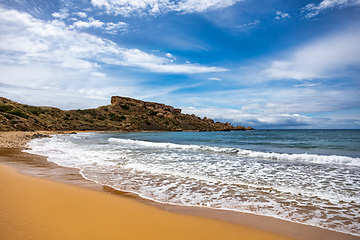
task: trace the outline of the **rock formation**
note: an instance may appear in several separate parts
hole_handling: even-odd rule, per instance
[[[193,114],[191,115],[181,113],[181,110],[164,104],[148,102],[124,97],[114,96],[111,99],[111,105],[102,106],[95,109],[75,110],[66,111],[50,107],[38,107],[21,104],[12,101],[5,98],[0,98],[0,131],[11,131],[18,130],[22,131],[45,130],[68,131],[81,131],[85,130],[94,131],[144,131],[148,130],[159,131],[181,131],[185,130],[202,131],[223,131],[252,130],[251,127],[246,128],[242,126],[235,127],[228,123],[215,122],[211,119],[198,117]]]

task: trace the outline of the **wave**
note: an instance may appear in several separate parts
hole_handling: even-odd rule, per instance
[[[360,167],[360,158],[354,158],[346,156],[330,155],[305,154],[292,154],[286,153],[266,152],[247,150],[239,148],[234,148],[214,147],[203,145],[187,145],[171,143],[163,142],[156,142],[136,140],[126,139],[113,138],[109,138],[108,141],[113,144],[117,144],[136,147],[142,147],[164,149],[174,149],[190,151],[203,151],[215,153],[234,154],[245,157],[249,158],[253,158],[269,160],[285,161],[300,162],[304,162],[322,164],[331,164],[346,165],[351,166]]]

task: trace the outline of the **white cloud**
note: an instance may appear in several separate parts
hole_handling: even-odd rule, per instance
[[[211,67],[203,66],[196,64],[158,64],[146,63],[142,63],[140,66],[144,68],[148,68],[150,70],[154,72],[165,73],[176,73],[178,74],[183,73],[194,74],[198,73],[219,72],[223,72],[228,70],[223,68],[217,67]]]
[[[107,75],[103,73],[99,72],[92,72],[91,75],[102,78],[105,78]]]
[[[84,33],[80,33],[66,26],[64,22],[56,20],[46,22],[35,18],[25,13],[21,13],[14,10],[6,10],[0,8],[0,62],[11,64],[32,64],[49,65],[76,69],[80,71],[97,71],[104,63],[108,64],[143,68],[153,72],[176,73],[187,74],[213,72],[226,71],[226,69],[215,67],[211,67],[194,64],[173,64],[169,59],[146,53],[138,49],[131,49],[123,48],[111,41],[92,35]],[[100,26],[105,24],[93,19],[88,23],[78,23],[77,27]],[[110,30],[114,30],[115,26],[111,24]],[[124,25],[120,22],[119,26]]]
[[[327,112],[338,111],[347,108],[351,109],[355,108],[359,105],[360,101],[356,96],[359,94],[359,90],[340,90],[328,88],[321,85],[311,87],[305,86],[301,89],[292,87],[284,88],[268,88],[265,86],[262,88],[258,87],[253,90],[249,89],[241,90],[235,90],[231,92],[224,93],[221,98],[228,96],[241,96],[239,100],[243,99],[243,102],[235,103],[241,110],[249,114],[273,115],[288,114],[305,114]],[[229,103],[224,103],[224,105],[229,105]],[[237,100],[235,97],[233,101]]]
[[[246,126],[279,127],[294,126],[303,127],[307,126],[312,127],[325,127],[326,124],[336,127],[337,122],[332,121],[338,115],[349,119],[348,115],[340,114],[344,111],[356,111],[360,103],[359,97],[360,89],[342,89],[332,87],[328,87],[322,84],[314,86],[302,86],[302,88],[288,87],[278,87],[265,84],[259,84],[248,88],[228,90],[229,91],[217,91],[192,94],[181,94],[173,96],[176,100],[176,104],[186,113],[193,113],[202,117],[209,117],[219,121],[226,121]],[[309,118],[315,113],[319,118]],[[328,118],[327,120],[320,119],[321,116]],[[357,125],[349,120],[353,127]],[[345,125],[340,126],[345,128]]]
[[[283,11],[276,11],[276,15],[278,15],[274,18],[277,20],[287,19],[291,18],[290,15],[290,14],[282,12]]]
[[[166,53],[166,55],[169,59],[170,58],[174,59],[175,57],[170,53]]]
[[[149,70],[153,72],[164,73],[173,73],[177,74],[182,73],[194,74],[197,73],[220,72],[226,71],[228,70],[223,68],[217,67],[212,67],[204,66],[197,64],[192,64],[187,62],[186,64],[172,64],[173,60],[171,59],[160,57],[146,53],[137,49],[124,49],[120,51],[123,56],[123,59],[105,58],[103,59],[105,63],[134,67],[140,67]]]
[[[124,22],[112,23],[114,22],[108,22],[107,24],[106,22],[106,26],[104,30],[108,33],[113,34],[115,34],[120,31],[122,32],[126,32],[128,30],[129,24],[128,24]]]
[[[233,5],[238,2],[244,0],[140,0],[136,1],[130,0],[91,0],[91,4],[96,7],[103,9],[105,9],[108,14],[123,15],[123,16],[138,15],[157,15],[173,11],[186,13],[201,12],[223,8]]]
[[[276,60],[272,61],[271,66],[263,72],[265,77],[276,79],[291,79],[304,80],[318,78],[326,78],[340,76],[347,76],[349,68],[360,66],[360,29],[349,29],[342,32],[336,32],[335,34],[319,39],[297,49],[289,52],[284,60]]]
[[[315,16],[329,9],[338,8],[342,8],[354,6],[360,6],[360,0],[324,0],[317,5],[313,3],[307,5],[301,10],[306,13],[307,13],[305,17],[306,18],[310,18]]]
[[[170,8],[173,11],[177,11],[186,13],[201,12],[211,10],[224,8],[233,5],[242,0],[182,0],[184,1],[179,1]]]
[[[219,78],[213,77],[209,77],[211,78],[208,78],[208,80],[217,81],[223,81]]]
[[[202,41],[195,37],[196,36],[191,36],[178,32],[176,33],[170,34],[166,34],[162,36],[161,37],[160,35],[158,40],[162,42],[165,46],[170,46],[174,48],[179,50],[192,51],[210,51],[208,50],[212,48],[211,47],[206,41]]]
[[[0,96],[8,98],[20,102],[34,105],[49,106],[53,106],[66,109],[91,108],[109,104],[110,96],[118,95],[131,97],[150,101],[168,103],[169,105],[169,100],[174,100],[172,93],[184,88],[190,87],[189,85],[177,84],[158,86],[154,87],[146,83],[142,77],[138,79],[126,74],[126,71],[119,74],[112,72],[106,75],[99,72],[80,72],[75,69],[62,69],[55,66],[40,66],[36,65],[26,66],[17,66],[4,64],[0,64]]]
[[[8,98],[20,102],[35,105],[60,107],[58,108],[66,109],[91,108],[109,104],[110,100],[110,96],[116,95],[137,97],[147,92],[146,88],[139,84],[139,80],[124,75],[113,78],[100,72],[81,72],[74,69],[65,69],[54,66],[44,66],[35,65],[27,66],[20,66],[4,64],[0,64],[0,96]]]
[[[97,52],[108,52],[115,48],[115,44],[91,35],[79,33],[67,29],[63,22],[56,20],[49,22],[45,22],[34,18],[26,13],[22,13],[12,10],[11,11],[0,9],[0,33],[0,46],[1,62],[24,64],[29,64],[54,65],[85,70],[90,70],[98,67],[98,63],[89,59],[96,57]]]
[[[129,49],[119,46],[113,42],[105,39],[71,29],[61,20],[43,21],[35,18],[28,14],[12,10],[7,10],[0,8],[0,95],[17,101],[35,105],[43,105],[59,107],[65,109],[84,108],[95,107],[108,104],[110,95],[119,95],[136,97],[149,92],[147,88],[143,88],[136,83],[138,80],[129,78],[123,75],[115,79],[109,74],[105,74],[103,66],[107,64],[139,68],[145,71],[186,74],[220,71],[224,69],[193,64],[173,64],[170,59],[149,54],[138,49]],[[155,92],[157,96],[162,90],[158,87]],[[117,27],[111,25],[109,31]],[[109,26],[104,24],[103,29]],[[166,55],[164,52],[158,55]]]
[[[82,18],[86,18],[87,16],[88,15],[84,12],[79,12],[75,14]]]
[[[98,20],[93,19],[95,18],[90,17],[87,22],[83,21],[78,21],[74,22],[72,26],[69,27],[72,28],[76,28],[80,29],[85,28],[92,28],[90,27],[97,28],[103,28],[105,24],[105,23],[102,22]]]
[[[75,22],[68,28],[73,29],[77,29],[96,28],[101,29],[110,34],[117,34],[120,30],[121,32],[125,32],[128,30],[129,24],[128,24],[124,22],[120,22],[116,23],[110,22],[105,23],[99,20],[95,20],[94,18],[90,17],[86,20],[88,21],[83,21],[75,19],[74,18]]]
[[[294,85],[294,87],[312,87],[322,84],[320,83],[316,83],[308,82],[304,82],[306,83],[298,84]]]
[[[310,125],[317,123],[317,120],[304,116],[297,114],[250,114],[246,112],[240,110],[225,108],[198,108],[191,107],[183,109],[183,113],[194,114],[201,117],[207,117],[215,120],[216,121],[226,122],[230,122],[236,125],[238,124],[247,127],[247,126],[267,128],[280,127],[302,127]]]
[[[64,19],[68,17],[69,15],[66,11],[63,11],[59,12],[55,12],[51,15],[55,18]]]
[[[359,128],[359,123],[356,117],[352,119],[344,117],[338,119],[335,114],[324,117],[310,117],[300,113],[304,109],[298,109],[298,113],[283,113],[280,111],[271,111],[274,109],[267,109],[267,107],[276,107],[281,108],[281,103],[266,104],[268,105],[257,104],[253,104],[247,108],[236,109],[232,108],[212,107],[205,108],[189,107],[182,108],[184,113],[193,114],[202,117],[206,117],[214,119],[216,121],[229,122],[235,125],[250,126],[257,128],[340,128]],[[306,104],[316,105],[315,107],[320,107],[320,104],[316,104],[316,101],[311,103],[307,102]],[[321,103],[325,106],[325,101]]]
[[[243,24],[237,27],[240,28],[247,28],[255,26],[260,24],[261,22],[258,20],[254,20],[254,21]]]

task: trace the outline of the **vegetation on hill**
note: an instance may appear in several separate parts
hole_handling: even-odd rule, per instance
[[[180,131],[184,130],[205,131],[251,130],[251,127],[246,128],[242,126],[235,127],[228,123],[215,122],[211,119],[197,117],[193,114],[182,114],[181,110],[162,104],[142,101],[134,99],[115,96],[111,100],[111,105],[102,106],[95,109],[75,110],[65,111],[57,108],[49,107],[38,107],[21,104],[5,98],[0,97],[0,131],[32,131],[36,130],[65,131],[142,131],[150,130],[169,131]]]

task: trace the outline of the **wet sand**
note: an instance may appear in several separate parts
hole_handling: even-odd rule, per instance
[[[360,239],[359,237],[276,219],[248,214],[194,207],[182,207],[156,203],[142,199],[136,196],[105,187],[83,179],[76,169],[62,167],[47,161],[45,157],[24,153],[18,148],[0,148],[0,239],[144,239],[291,239]]]

